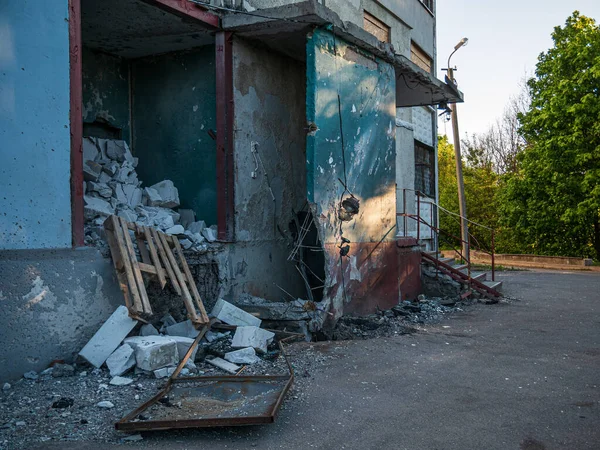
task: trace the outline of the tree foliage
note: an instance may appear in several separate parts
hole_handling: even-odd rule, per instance
[[[563,27],[556,27],[552,35],[554,47],[539,56],[534,77],[528,81],[531,103],[529,111],[519,114],[520,130],[528,146],[518,156],[518,170],[507,175],[503,181],[499,203],[503,224],[514,231],[514,249],[531,253],[600,257],[600,228],[599,221],[600,199],[600,30],[594,20],[581,15],[576,10]]]

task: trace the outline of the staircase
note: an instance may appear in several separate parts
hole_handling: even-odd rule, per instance
[[[489,272],[481,271],[472,271],[469,275],[469,265],[458,262],[453,257],[444,257],[440,254],[434,251],[422,251],[422,262],[436,268],[441,273],[450,276],[451,278],[467,287],[467,291],[463,294],[463,298],[468,297],[474,290],[487,297],[496,298],[501,296],[501,291],[502,281],[488,281]]]

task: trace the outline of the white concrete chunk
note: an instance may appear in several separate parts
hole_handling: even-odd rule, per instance
[[[232,347],[237,348],[241,348],[252,347],[256,350],[262,353],[266,353],[268,344],[270,344],[275,335],[273,333],[254,326],[242,326],[237,328],[232,341]]]
[[[230,362],[240,364],[253,364],[259,362],[260,358],[256,354],[254,348],[250,347],[226,353],[224,356],[225,359]]]
[[[123,217],[126,221],[131,222],[136,222],[138,217],[136,213],[131,210],[123,208],[122,208],[118,211],[117,215],[120,217]]]
[[[167,234],[174,235],[180,235],[184,234],[184,227],[181,225],[174,225],[174,226],[165,230],[166,235]]]
[[[194,339],[186,337],[180,336],[171,336],[168,338],[175,340],[177,343],[178,352],[179,356],[179,361],[181,361],[187,352],[194,341]],[[198,348],[197,345],[189,359],[194,362]]]
[[[85,181],[97,181],[99,177],[102,172],[102,167],[97,163],[93,161],[83,161],[83,173]]]
[[[160,195],[156,189],[150,187],[146,187],[145,189],[144,187],[144,194],[147,199],[147,205],[150,206],[159,206],[163,201],[162,197]]]
[[[171,180],[165,180],[156,184],[151,186],[151,187],[157,191],[162,199],[162,203],[156,206],[161,206],[167,208],[174,208],[179,206],[180,202],[177,189]]]
[[[135,326],[137,322],[129,317],[127,308],[121,304],[117,309],[102,326],[78,354],[91,364],[98,368],[103,364]]]
[[[110,376],[118,376],[122,375],[135,366],[136,362],[134,350],[131,346],[124,344],[114,351],[106,360],[106,364],[110,372]]]
[[[110,409],[114,407],[114,405],[112,402],[108,401],[101,401],[97,403],[96,406],[101,408]]]
[[[219,368],[231,374],[236,374],[240,369],[240,367],[225,360],[217,357],[212,359],[207,359],[206,362]]]
[[[186,229],[193,233],[199,233],[199,234],[203,231],[206,226],[205,222],[202,219],[201,221],[197,221],[190,224]]]
[[[157,329],[151,324],[144,324],[140,329],[140,336],[154,336],[159,335],[159,333]]]
[[[195,213],[193,210],[189,209],[179,209],[178,211],[180,215],[180,223],[186,230],[195,220]]]
[[[210,242],[215,242],[217,239],[217,232],[211,228],[205,228],[202,230],[202,234],[207,241]]]
[[[188,239],[181,239],[180,242],[181,246],[185,249],[189,249],[193,246],[193,242]]]
[[[100,153],[96,145],[95,138],[91,137],[83,137],[83,161],[96,161],[98,158]]]
[[[165,367],[160,369],[154,370],[154,374],[156,378],[165,378],[170,376],[175,372],[176,368],[177,367]]]
[[[127,199],[127,204],[132,208],[134,208],[141,204],[142,200],[142,190],[135,185],[131,184],[125,184],[121,186]]]
[[[123,386],[131,384],[133,381],[133,379],[119,376],[115,376],[110,380],[109,384],[117,386]]]
[[[166,331],[169,336],[180,336],[194,339],[200,333],[194,326],[190,320],[188,320],[183,322],[174,324],[174,325],[167,326]]]
[[[240,326],[251,326],[260,327],[261,323],[260,319],[248,313],[226,301],[223,299],[219,299],[216,303],[212,311],[212,315],[226,324]]]
[[[105,198],[109,198],[111,197],[113,192],[111,188],[105,183],[97,182],[88,182],[87,185],[87,191],[93,191],[97,192],[100,196]]]
[[[120,162],[125,162],[125,155],[129,150],[126,143],[121,140],[106,140],[106,156],[113,160]]]
[[[177,344],[174,340],[164,336],[138,336],[128,338],[124,341],[135,350],[136,360],[136,364],[138,368],[149,371],[153,371],[169,365],[176,365],[179,361],[179,356],[177,348]]]

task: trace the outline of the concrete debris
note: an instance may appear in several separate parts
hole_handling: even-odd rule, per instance
[[[119,376],[115,376],[110,380],[109,384],[116,386],[123,386],[131,384],[133,381],[133,379]]]
[[[261,323],[261,320],[228,302],[223,299],[219,299],[216,303],[212,311],[212,315],[226,324],[238,326],[249,326],[260,327]]]
[[[112,196],[113,191],[111,187],[105,183],[89,181],[86,190],[89,192],[94,192],[98,193],[101,197],[108,198]]]
[[[142,336],[150,336],[159,335],[159,333],[157,329],[151,324],[145,324],[140,328],[140,332],[139,335]]]
[[[159,193],[162,200],[162,202],[156,206],[161,206],[167,208],[174,208],[179,206],[180,204],[177,187],[176,188],[171,180],[164,180],[150,187],[154,189]]]
[[[151,371],[170,365],[176,365],[179,361],[177,342],[174,340],[164,336],[138,336],[125,339],[125,343],[129,345],[135,350],[136,360],[136,366],[142,370]]]
[[[136,213],[131,210],[126,208],[121,208],[117,213],[118,217],[123,217],[126,221],[131,222],[136,222],[138,217]]]
[[[93,138],[85,137],[83,140],[83,161],[95,161],[100,157],[100,153]]]
[[[199,333],[199,332],[194,326],[190,320],[189,320],[169,326],[166,329],[166,333],[170,336],[180,336],[194,339]]]
[[[11,387],[12,387],[10,383],[4,383],[3,387],[3,391],[7,391],[11,389]]]
[[[180,362],[186,354],[190,347],[194,341],[194,339],[186,337],[180,336],[170,336],[169,338],[175,341],[177,344],[178,353],[179,357]],[[193,351],[191,356],[189,360],[194,361],[198,350],[198,346],[196,346]]]
[[[254,348],[249,347],[238,350],[226,353],[224,357],[226,360],[232,363],[243,364],[253,364],[261,361],[261,359],[257,356]]]
[[[223,370],[231,374],[236,374],[240,369],[240,367],[225,360],[221,358],[217,357],[216,357],[212,359],[207,359],[206,362]]]
[[[106,361],[106,364],[110,372],[110,376],[121,376],[136,365],[135,353],[132,347],[127,344],[121,346],[110,355]]]
[[[40,377],[39,376],[36,371],[30,371],[23,374],[23,378],[31,380],[36,380]]]
[[[255,326],[241,326],[237,328],[232,341],[232,347],[237,348],[241,348],[252,347],[256,350],[262,353],[266,353],[268,345],[272,342],[275,334]]]
[[[101,401],[97,403],[96,406],[100,408],[110,409],[114,407],[114,405],[112,402],[108,401]]]
[[[84,202],[85,203],[84,210],[84,214],[87,219],[92,219],[98,216],[108,216],[114,214],[114,209],[109,202],[100,198],[84,195]]]
[[[217,239],[217,232],[211,228],[203,228],[202,233],[203,237],[209,242],[215,242]]]
[[[176,369],[175,367],[164,367],[160,369],[158,369],[153,371],[154,375],[157,379],[169,377],[173,374]]]
[[[206,224],[205,222],[201,220],[202,221],[197,221],[190,224],[187,228],[191,233],[196,233],[200,234],[206,228]]]
[[[195,220],[195,213],[193,210],[189,209],[184,209],[180,208],[178,211],[180,215],[180,223],[186,230]]]
[[[185,231],[184,227],[181,225],[174,225],[173,227],[169,228],[166,230],[165,231],[166,234],[175,235],[183,235]]]
[[[132,330],[136,326],[137,322],[129,317],[128,310],[125,306],[121,305],[117,309],[102,326],[98,331],[79,353],[79,355],[95,367],[99,368],[115,350]]]
[[[146,204],[153,207],[158,206],[163,202],[162,198],[156,189],[150,187],[146,187],[145,189],[144,187],[144,195],[146,200]]]
[[[97,181],[100,176],[102,172],[102,166],[94,161],[84,161],[83,165],[83,169],[84,181]]]
[[[131,435],[123,438],[120,440],[127,442],[135,442],[143,440],[143,438],[141,434],[134,434],[136,435]]]
[[[205,338],[207,342],[211,343],[223,338],[224,338],[228,335],[227,334],[216,332],[210,331],[210,330],[205,333],[204,339]]]
[[[180,242],[181,246],[185,249],[190,249],[193,245],[194,243],[188,239],[182,239]]]

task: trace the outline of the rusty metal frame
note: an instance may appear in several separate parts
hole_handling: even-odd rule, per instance
[[[215,322],[214,318],[209,325],[205,326],[200,332],[164,388],[156,395],[128,414],[115,424],[116,430],[129,432],[136,431],[163,430],[189,428],[200,428],[224,426],[232,426],[255,425],[273,423],[285,396],[294,381],[294,372],[282,343],[297,337],[293,336],[278,341],[279,347],[288,367],[289,375],[235,376],[211,376],[178,378],[179,374],[204,335]],[[225,383],[232,381],[239,382],[257,383],[273,381],[285,382],[275,401],[270,405],[266,414],[239,417],[179,419],[134,421],[137,417],[164,397],[176,386],[197,382],[210,382]]]

